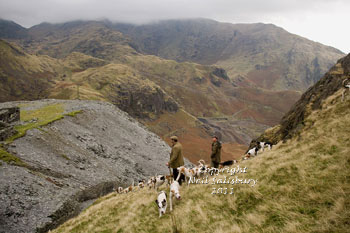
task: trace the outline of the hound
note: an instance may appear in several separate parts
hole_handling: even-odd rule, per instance
[[[122,187],[118,187],[117,192],[118,193],[122,193],[123,192],[123,188]]]
[[[155,201],[158,207],[159,211],[159,218],[164,214],[166,213],[167,203],[167,196],[165,192],[163,191],[161,191],[158,196],[158,197]]]
[[[259,148],[257,147],[253,147],[253,148],[249,150],[244,154],[245,156],[244,155],[243,160],[248,159],[252,156],[257,156],[258,154]]]
[[[152,177],[148,180],[147,185],[149,188],[149,189],[153,188],[155,183],[156,177]]]
[[[266,142],[259,142],[259,146],[260,146],[262,153],[264,151],[265,143]]]
[[[180,186],[177,180],[174,180],[172,184],[170,186],[169,202],[170,204],[170,211],[172,211],[172,197],[173,199],[174,195],[177,200],[181,200],[181,196],[179,190]],[[178,178],[180,177],[179,175]]]
[[[123,190],[123,193],[128,193],[133,191],[134,187],[134,180],[132,184],[133,185],[131,185]]]
[[[342,102],[344,101],[344,97],[347,89],[350,93],[350,79],[344,79],[342,85],[343,83],[343,87],[345,88],[342,93]]]
[[[166,175],[165,177],[166,181],[166,185],[169,186],[171,183],[171,181],[173,177],[172,175]]]
[[[181,175],[182,174],[186,175],[185,176],[185,183],[186,181],[188,186],[189,184],[189,182],[187,182],[187,178],[190,178],[188,179],[195,177],[196,175],[196,173],[194,169],[190,169],[183,166],[177,168],[179,172],[179,174],[177,178],[177,181]]]
[[[144,188],[145,184],[145,180],[139,180],[138,187],[140,188]]]
[[[230,166],[237,163],[237,160],[230,160],[226,161],[222,163],[220,163],[219,167],[220,169],[226,166]]]
[[[258,147],[255,147],[251,149],[246,152],[246,155],[249,155],[248,158],[251,156],[256,156],[258,152],[259,148],[258,150]]]
[[[266,141],[264,146],[268,148],[270,151],[272,148],[273,144],[271,142],[267,141],[267,143]]]
[[[157,189],[163,184],[164,184],[164,183],[166,179],[164,175],[158,175],[154,180],[154,188]]]
[[[209,165],[205,164],[205,161],[204,160],[200,160],[198,161],[199,165],[197,166],[200,170],[199,173],[196,175],[199,177],[203,176],[204,174],[210,167]]]

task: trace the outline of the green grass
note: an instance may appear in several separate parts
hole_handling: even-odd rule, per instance
[[[26,165],[22,160],[10,153],[5,150],[4,148],[0,147],[0,160],[1,160],[9,164],[25,167]]]
[[[20,120],[25,124],[15,126],[16,134],[6,140],[6,143],[10,143],[19,138],[25,136],[27,131],[36,128],[44,132],[45,132],[41,127],[62,119],[66,116],[74,117],[78,114],[82,112],[81,110],[75,111],[65,114],[63,114],[64,110],[64,104],[51,104],[53,105],[48,105],[38,109],[25,111],[27,110],[21,111]],[[30,123],[24,123],[29,121]],[[37,121],[31,122],[33,120]]]
[[[63,115],[66,116],[74,117],[78,114],[83,112],[81,110],[75,111],[74,111]]]

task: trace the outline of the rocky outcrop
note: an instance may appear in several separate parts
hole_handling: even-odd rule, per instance
[[[63,106],[65,113],[80,111],[81,113],[65,115],[63,119],[51,123],[28,131],[24,137],[17,139],[7,147],[7,151],[24,162],[26,166],[16,166],[3,162],[0,168],[0,233],[15,232],[46,232],[79,212],[89,200],[93,199],[112,191],[114,187],[131,185],[135,181],[157,174],[167,174],[168,170],[165,165],[169,157],[170,148],[166,143],[139,123],[113,105],[105,102],[89,101],[72,101],[42,100],[44,101],[1,103],[0,107],[13,107],[21,104],[21,110],[34,111],[50,105]]]
[[[336,92],[343,87],[344,80],[350,79],[350,55],[347,56],[339,60],[336,65],[331,68],[316,84],[308,89],[291,109],[282,119],[279,125],[273,128],[268,130],[258,138],[251,143],[251,147],[256,141],[261,141],[268,140],[276,144],[278,142],[282,140],[286,140],[291,138],[296,135],[304,128],[305,124],[305,119],[313,110],[320,109],[324,100]]]
[[[0,109],[0,141],[3,141],[11,136],[17,132],[14,129],[14,124],[16,124],[20,119],[20,112],[18,107],[15,107],[11,108],[6,108]]]
[[[109,99],[121,109],[127,112],[132,116],[141,119],[149,119],[153,116],[158,116],[165,112],[174,112],[178,111],[179,107],[177,103],[161,89],[158,87],[143,86],[139,86],[133,85],[128,83],[128,85],[114,85],[115,95],[117,96],[110,96]]]

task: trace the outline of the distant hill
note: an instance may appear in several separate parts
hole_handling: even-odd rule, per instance
[[[26,33],[28,33],[27,29],[16,23],[12,21],[5,20],[0,18],[0,38],[9,39],[18,39],[27,38],[28,34]]]
[[[188,20],[170,20],[157,23],[138,26],[121,24],[113,26],[125,34],[131,37],[138,47],[139,51],[178,61],[188,61],[210,65],[215,64],[225,69],[232,80],[236,81],[243,77],[246,84],[253,85],[263,88],[277,90],[293,90],[304,91],[320,79],[323,75],[344,53],[334,48],[320,44],[290,33],[281,28],[271,24],[239,24],[221,23],[213,20],[203,19],[192,19]]]

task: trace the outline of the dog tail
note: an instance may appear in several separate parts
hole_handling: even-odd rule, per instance
[[[201,165],[205,165],[205,161],[202,159],[197,162]]]

